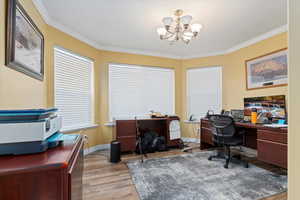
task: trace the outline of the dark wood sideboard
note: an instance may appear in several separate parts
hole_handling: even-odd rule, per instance
[[[287,134],[288,128],[276,128],[266,127],[262,125],[256,124],[236,122],[236,126],[238,129],[242,129],[246,131],[245,138],[245,142],[244,146],[257,150],[257,156],[258,160],[281,167],[287,169]],[[212,139],[211,123],[206,119],[201,119],[200,128],[201,128],[200,141],[201,141],[200,146],[201,149],[204,149],[215,146]]]
[[[121,152],[124,152],[135,151],[136,147],[137,137],[137,133],[136,120],[116,120],[116,125],[114,129],[117,141],[121,142]],[[166,142],[168,147],[175,147],[179,145],[180,145],[180,141],[178,139],[172,140],[170,140],[169,126],[171,121],[174,120],[179,120],[179,118],[177,117],[169,117],[165,118],[160,118],[142,119],[138,119],[139,130],[143,133],[149,131],[153,131],[166,138]]]
[[[0,199],[3,200],[82,200],[82,186],[83,164],[83,140],[81,136],[79,136],[73,141],[65,141],[63,145],[49,150],[43,153],[29,155],[13,156],[0,156]]]

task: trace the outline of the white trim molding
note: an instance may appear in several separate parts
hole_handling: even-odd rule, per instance
[[[98,145],[94,146],[84,149],[84,155],[87,155],[94,152],[101,150],[109,150],[110,148],[110,144],[100,144],[102,145]]]
[[[241,43],[235,46],[230,48],[225,51],[226,54],[231,53],[238,50],[249,46],[264,40],[270,38],[275,35],[283,33],[288,31],[288,26],[286,25],[279,27],[272,30],[266,33],[260,35],[247,41]]]
[[[49,14],[47,10],[41,1],[42,0],[33,0],[33,2],[37,9],[40,13],[44,20],[48,25],[52,26],[65,33],[70,35],[75,38],[99,50],[127,53],[134,54],[152,56],[159,57],[163,57],[177,59],[181,59],[182,57],[178,55],[173,55],[155,51],[150,51],[137,49],[127,48],[110,45],[104,45],[100,44],[97,42],[92,40],[73,30],[72,30],[66,26],[59,23],[52,18]]]
[[[276,28],[268,32],[253,38],[249,40],[236,45],[228,49],[221,51],[204,54],[196,54],[187,56],[183,56],[154,51],[150,51],[138,49],[128,48],[110,45],[103,45],[96,41],[92,40],[85,36],[71,29],[66,26],[61,24],[52,18],[42,2],[42,0],[33,0],[34,5],[40,13],[44,20],[47,24],[56,28],[65,33],[70,35],[79,40],[99,50],[118,52],[150,56],[161,57],[176,59],[185,59],[200,58],[204,57],[224,55],[238,50],[245,47],[249,46],[258,42],[266,39],[278,34],[288,31],[288,26],[286,25]]]

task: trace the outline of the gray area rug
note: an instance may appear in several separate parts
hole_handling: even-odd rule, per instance
[[[223,169],[224,160],[212,161],[208,161],[208,157],[213,152],[196,152],[198,153],[188,154],[163,158],[147,159],[143,164],[139,161],[131,161],[127,163],[134,183],[140,196],[141,200],[225,200],[256,200],[286,191],[287,187],[287,177],[278,175],[252,165],[248,168],[244,168],[241,164],[230,164],[229,169]]]

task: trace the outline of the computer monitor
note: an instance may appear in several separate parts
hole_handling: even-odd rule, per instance
[[[253,109],[257,109],[258,114],[259,113],[265,113],[268,118],[277,119],[285,119],[287,118],[286,111],[286,106],[285,95],[278,95],[276,96],[252,97],[246,98],[244,98],[244,105],[245,113],[249,113]]]
[[[244,120],[244,110],[232,109],[231,111],[231,115],[235,121],[239,121],[240,122]]]

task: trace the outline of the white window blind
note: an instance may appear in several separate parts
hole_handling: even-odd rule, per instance
[[[191,114],[198,120],[206,115],[207,111],[210,110],[214,111],[214,113],[220,113],[222,106],[222,67],[207,67],[205,68],[196,68],[187,70],[187,89],[188,111],[188,118]]]
[[[54,69],[55,83],[54,87],[55,93],[55,107],[59,108],[59,113],[63,119],[63,130],[69,130],[87,127],[91,126],[93,123],[93,61],[89,59],[72,53],[66,50],[55,47],[54,50]]]
[[[146,116],[152,110],[166,114],[174,114],[174,93],[174,69],[169,69],[154,67],[150,67],[130,65],[110,64],[109,67],[109,100],[110,120],[117,119],[123,119]]]

